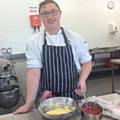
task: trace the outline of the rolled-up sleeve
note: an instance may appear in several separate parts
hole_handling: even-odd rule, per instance
[[[41,48],[39,44],[41,43],[35,38],[30,38],[26,43],[27,48],[26,46],[26,52],[27,64],[27,68],[42,68],[42,61],[41,57],[42,51],[41,53],[42,49],[42,46]]]
[[[85,42],[83,38],[81,38],[81,39],[76,42],[78,42],[77,45],[77,55],[79,56],[79,60],[80,64],[83,64],[87,62],[91,61],[92,58],[87,47],[86,48]]]

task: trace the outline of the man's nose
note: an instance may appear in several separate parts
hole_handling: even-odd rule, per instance
[[[50,12],[47,16],[47,18],[52,18],[53,17],[51,13]]]

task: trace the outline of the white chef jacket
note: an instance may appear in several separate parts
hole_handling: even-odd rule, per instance
[[[38,33],[30,37],[31,38],[27,40],[26,56],[27,58],[27,67],[30,68],[39,68],[41,69],[43,67],[42,62],[42,47],[44,43],[44,31],[42,31]],[[72,47],[72,50],[74,58],[75,63],[78,71],[80,71],[81,67],[80,66],[85,63],[91,60],[91,55],[89,53],[88,49],[85,44],[85,40],[78,34],[74,32],[73,32],[70,30],[64,28],[64,30],[68,40],[69,40]],[[46,32],[46,35],[47,45],[58,46],[64,46],[66,45],[63,37],[61,29],[54,35],[50,35],[50,34]]]

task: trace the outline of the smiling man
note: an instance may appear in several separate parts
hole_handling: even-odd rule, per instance
[[[91,57],[85,44],[83,39],[80,35],[69,30],[65,28],[60,25],[61,11],[59,6],[55,1],[51,0],[46,0],[42,2],[41,2],[39,6],[39,11],[41,19],[44,25],[45,29],[39,33],[33,36],[28,40],[27,47],[26,58],[27,56],[27,66],[28,70],[27,75],[27,94],[26,103],[22,106],[17,109],[14,113],[21,113],[28,112],[32,107],[36,99],[38,100],[36,101],[41,101],[53,96],[63,96],[70,97],[76,100],[81,99],[83,98],[83,94],[85,94],[86,90],[86,81],[91,71],[92,67]]]

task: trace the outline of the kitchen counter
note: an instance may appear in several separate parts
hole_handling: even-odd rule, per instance
[[[23,114],[15,115],[9,114],[5,115],[1,115],[0,118],[0,120],[47,120],[41,116],[39,112],[40,111],[38,111],[35,109],[31,111],[31,112]],[[101,96],[98,97],[103,98],[108,101],[114,102],[118,102],[118,99],[120,102],[120,95],[115,93],[114,94],[110,94]],[[80,120],[80,111],[78,111],[78,113],[72,117],[71,116],[69,120]],[[107,117],[103,117],[102,120],[114,120],[111,118]]]
[[[103,47],[90,49],[89,51],[92,56],[93,66],[92,72],[94,72],[107,71],[112,70],[111,64],[110,63],[110,59],[113,58],[119,58],[120,56],[119,52],[120,54],[120,46],[115,46],[113,47]],[[116,69],[118,69],[117,67]]]
[[[96,54],[107,53],[118,51],[120,50],[120,46],[115,46],[117,47],[106,47],[96,48],[90,49],[90,53],[92,54]]]
[[[42,120],[40,115],[38,111],[35,109],[34,108],[31,112],[23,114],[12,115],[12,114],[1,115],[0,118],[0,120]]]
[[[0,58],[6,57],[6,58],[10,59],[11,56],[12,58],[13,59],[25,59],[26,57],[25,58],[25,53],[17,53],[15,54],[0,54]]]

